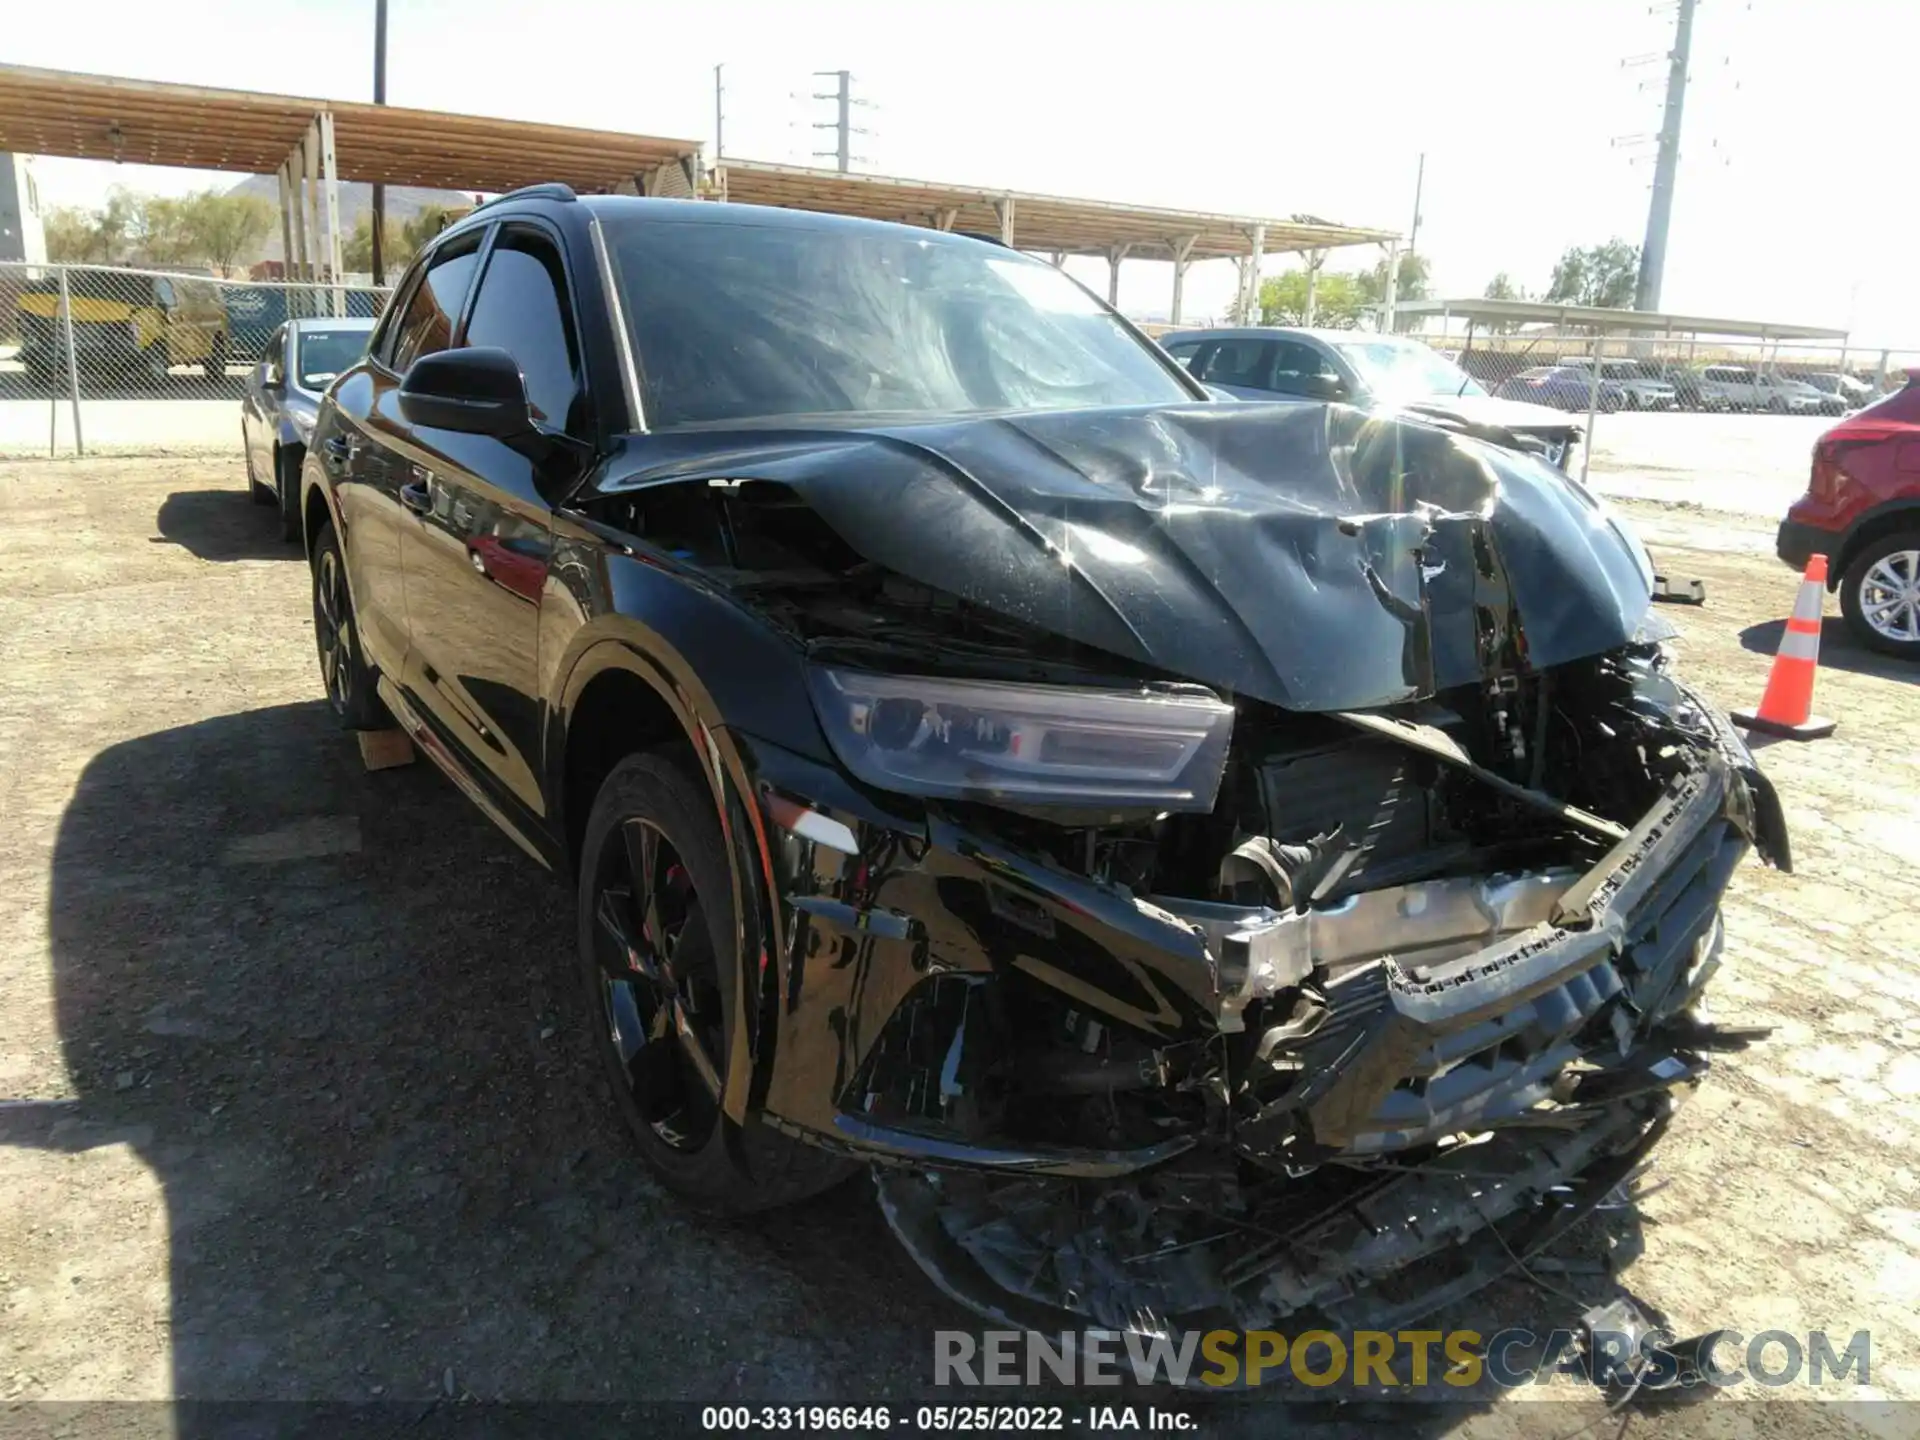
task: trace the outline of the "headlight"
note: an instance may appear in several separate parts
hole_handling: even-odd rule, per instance
[[[1207,812],[1212,809],[1227,755],[1234,713],[1231,706],[1201,689],[1121,690],[1007,684],[814,668],[808,674],[815,706],[834,752],[856,777],[876,787],[921,795],[1046,805],[1107,806]]]

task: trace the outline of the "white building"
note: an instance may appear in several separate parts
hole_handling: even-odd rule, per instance
[[[41,203],[32,168],[32,156],[0,153],[0,261],[45,263],[47,256]]]

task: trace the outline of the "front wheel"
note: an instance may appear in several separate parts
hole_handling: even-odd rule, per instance
[[[738,1127],[723,1114],[722,1098],[731,1060],[741,976],[732,876],[719,819],[706,786],[661,754],[635,754],[618,763],[602,785],[587,822],[578,880],[579,963],[594,1036],[620,1111],[648,1166],[677,1194],[717,1213],[740,1214],[788,1203],[823,1190],[852,1172],[846,1161],[750,1122]]]
[[[1850,562],[1839,586],[1842,613],[1853,635],[1872,650],[1904,659],[1920,660],[1920,532],[1906,532],[1875,541]]]
[[[312,559],[314,625],[319,662],[329,705],[344,729],[375,730],[389,727],[393,723],[375,692],[376,674],[363,657],[341,550],[333,526],[325,523],[316,539]]]
[[[204,373],[209,380],[217,380],[226,378],[229,350],[227,338],[223,335],[215,337],[208,355],[203,360]]]

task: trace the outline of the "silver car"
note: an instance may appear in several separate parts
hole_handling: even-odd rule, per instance
[[[1543,405],[1492,396],[1468,372],[1420,341],[1404,336],[1359,331],[1269,327],[1176,331],[1160,336],[1160,345],[1205,385],[1241,399],[1335,401],[1366,408],[1402,410],[1489,442],[1535,454],[1562,470],[1583,431],[1567,414]]]
[[[243,448],[249,492],[257,504],[278,506],[283,540],[300,537],[299,476],[321,396],[335,376],[356,364],[365,354],[374,318],[295,318],[278,327],[267,340],[257,362],[249,372],[242,400]]]
[[[1811,414],[1819,412],[1825,400],[1821,392],[1806,384],[1750,367],[1714,364],[1702,370],[1698,388],[1703,398],[1715,408],[1746,411],[1767,411],[1775,413]]]
[[[1678,408],[1678,395],[1675,386],[1666,379],[1644,373],[1638,363],[1630,360],[1601,360],[1600,371],[1602,379],[1618,388],[1623,395],[1626,408],[1641,410],[1670,410]],[[1562,367],[1576,369],[1590,374],[1592,360],[1579,357],[1564,357],[1556,362]]]

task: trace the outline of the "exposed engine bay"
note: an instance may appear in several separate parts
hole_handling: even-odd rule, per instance
[[[778,465],[762,478],[674,479],[596,501],[602,523],[683,560],[829,668],[1007,684],[1127,686],[1175,700],[1204,685],[1231,704],[1231,738],[1213,792],[1188,807],[928,794],[916,839],[867,823],[850,858],[792,845],[780,883],[794,919],[776,1044],[835,1058],[767,1085],[771,1122],[877,1162],[882,1204],[902,1241],[943,1288],[985,1315],[1045,1329],[1069,1323],[1152,1331],[1213,1320],[1253,1329],[1307,1313],[1358,1326],[1410,1320],[1487,1279],[1578,1216],[1640,1160],[1722,1036],[1699,1004],[1722,955],[1719,897],[1745,851],[1790,864],[1779,803],[1726,719],[1675,677],[1657,634],[1638,626],[1603,649],[1566,658],[1514,617],[1513,592],[1549,593],[1470,510],[1377,512],[1326,533],[1357,540],[1382,612],[1408,611],[1404,697],[1348,706],[1339,656],[1236,692],[1196,643],[1193,671],[1088,639],[1096,623],[1038,624],[1015,602],[906,574]],[[1023,729],[932,690],[933,699],[859,707],[860,743],[908,756],[915,776],[1018,752]],[[1586,625],[1589,594],[1570,584],[1565,610]],[[1410,543],[1410,573],[1383,536]],[[1073,521],[1042,533],[1066,546]]]

